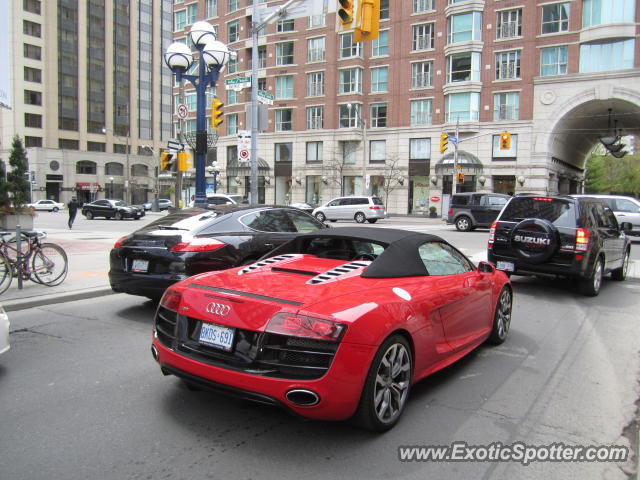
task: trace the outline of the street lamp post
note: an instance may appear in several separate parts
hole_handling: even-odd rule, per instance
[[[357,105],[356,106],[355,110],[359,125],[361,125],[363,141],[363,155],[362,178],[362,194],[366,195],[368,190],[366,184],[366,180],[368,157],[367,132],[366,121],[367,120],[363,118]],[[347,107],[350,112],[354,104],[347,103]]]
[[[192,75],[186,73],[192,65],[194,60],[190,49],[184,43],[174,42],[168,48],[165,54],[165,62],[176,77],[177,82],[181,85],[183,79],[187,80],[195,87],[197,103],[195,163],[196,191],[195,206],[206,206],[205,164],[207,149],[206,108],[206,90],[209,85],[215,87],[220,71],[228,62],[230,53],[226,45],[216,39],[216,34],[212,25],[204,20],[193,23],[190,34],[192,42],[200,53],[198,61],[198,75]]]
[[[220,174],[220,170],[218,164],[214,162],[213,164],[207,167],[207,169],[208,173],[214,177],[214,181],[213,186],[214,193],[217,193],[217,187],[218,175]]]
[[[130,169],[129,148],[130,131],[128,128],[126,136],[126,167],[124,180],[125,182],[124,186],[125,188],[124,200],[131,203],[130,188]],[[105,135],[108,131],[115,137],[122,140],[122,137],[118,136],[111,130],[103,126],[102,131]]]
[[[110,187],[109,198],[113,198],[114,195],[113,188],[114,177],[112,175],[110,178],[109,176],[110,183]]]

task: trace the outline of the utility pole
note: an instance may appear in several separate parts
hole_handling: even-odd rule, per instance
[[[455,141],[452,141],[454,148],[453,164],[452,185],[452,195],[455,195],[457,190],[457,177],[458,153],[459,131],[459,118],[456,124],[455,137]]]

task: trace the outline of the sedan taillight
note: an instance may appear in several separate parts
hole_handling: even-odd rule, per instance
[[[176,252],[197,252],[210,251],[215,250],[222,247],[226,245],[225,243],[213,238],[196,238],[188,242],[181,242],[175,245],[171,249],[171,251]]]
[[[282,313],[277,313],[270,319],[265,331],[269,333],[298,337],[313,338],[332,341],[339,341],[346,329],[346,325],[328,320],[301,315]]]
[[[113,248],[119,248],[123,243],[126,238],[126,236],[122,236],[116,241]]]
[[[575,251],[580,252],[586,252],[588,249],[590,235],[589,230],[581,228],[577,228],[576,231],[575,247]]]
[[[489,235],[488,245],[488,249],[492,249],[493,244],[495,240],[495,235],[497,227],[498,222],[494,221],[491,225]]]

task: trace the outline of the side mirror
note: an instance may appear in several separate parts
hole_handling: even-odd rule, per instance
[[[632,229],[632,224],[628,222],[622,222],[620,225],[620,229],[626,234],[628,234]]]
[[[477,270],[481,273],[491,274],[495,272],[495,266],[490,263],[484,261],[480,261],[482,262],[479,262]]]

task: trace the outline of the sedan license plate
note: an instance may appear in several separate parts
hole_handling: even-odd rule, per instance
[[[510,262],[500,261],[498,261],[496,267],[498,270],[512,272],[514,271],[514,263]]]
[[[230,351],[232,348],[235,330],[232,328],[224,327],[219,325],[203,322],[201,328],[199,339],[200,343],[219,348],[226,351]]]
[[[133,272],[140,273],[144,273],[148,271],[148,266],[149,262],[148,260],[144,260],[134,259],[132,263],[131,270]]]

